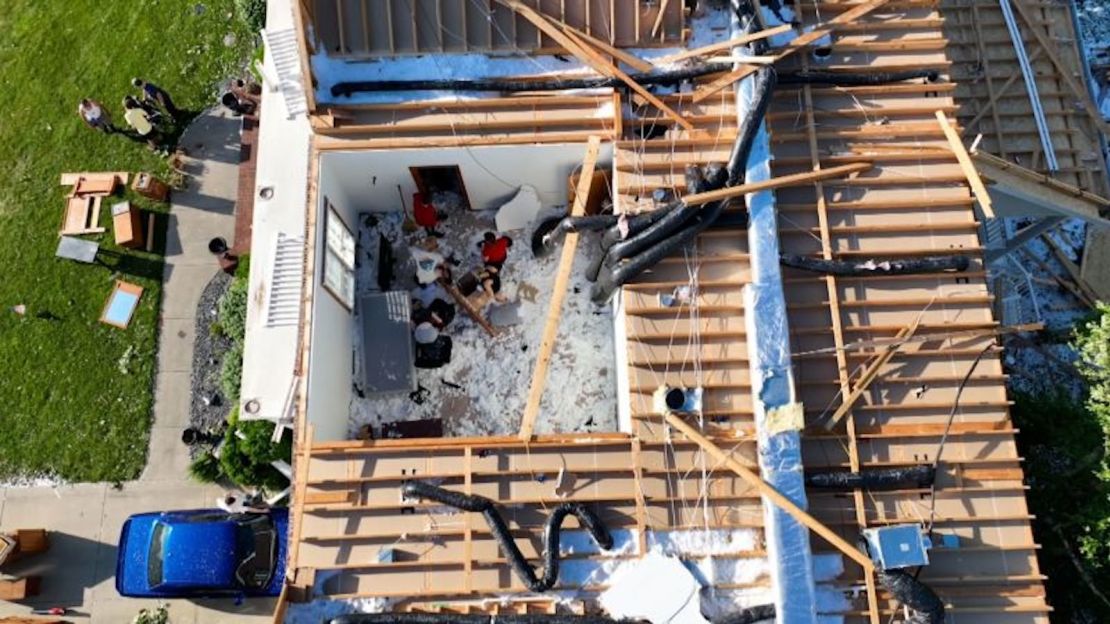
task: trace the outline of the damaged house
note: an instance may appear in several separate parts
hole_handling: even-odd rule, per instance
[[[1068,216],[1102,225],[1106,179],[1100,119],[1081,80],[1069,9],[1020,1],[878,0],[792,4],[663,0],[296,0],[270,3],[241,413],[294,429],[296,442],[287,581],[274,621],[390,622],[429,621],[871,622],[1046,623],[1049,617],[1000,358],[999,335],[1030,328],[1007,323],[992,264]],[[1015,215],[1030,220],[1024,231],[1000,225]]]

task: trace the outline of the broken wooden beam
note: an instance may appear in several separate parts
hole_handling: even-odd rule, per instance
[[[760,191],[793,186],[802,186],[817,181],[835,178],[840,178],[871,169],[874,165],[869,162],[859,162],[846,164],[819,170],[810,171],[771,178],[762,181],[700,193],[685,196],[681,200],[688,205],[699,205],[741,196]]]
[[[603,53],[607,54],[640,72],[647,73],[656,70],[654,65],[591,35],[581,30],[559,21],[549,16],[545,16],[555,25],[561,27],[563,31],[574,36]]]
[[[726,466],[748,483],[757,489],[760,494],[788,513],[796,520],[823,538],[843,553],[855,561],[869,573],[874,571],[874,565],[870,558],[800,507],[753,471],[734,458],[731,453],[723,449],[674,412],[667,412],[664,416],[666,422],[697,444],[711,456]]]
[[[781,60],[810,45],[823,37],[831,35],[839,25],[853,22],[883,5],[888,0],[871,0],[847,11],[826,22],[818,25],[812,30],[796,37],[776,54],[776,60]],[[755,71],[756,67],[744,66],[720,78],[697,90],[693,97],[693,102],[698,103],[702,101]]]
[[[547,315],[529,391],[522,417],[519,437],[527,443],[532,438],[546,383],[547,374],[556,341],[562,306],[568,290],[570,273],[576,252],[579,235],[575,230],[567,233],[562,249]],[[593,135],[589,140],[579,176],[574,202],[571,211],[571,217],[584,216],[587,201],[600,148],[601,138]]]
[[[600,56],[573,33],[563,31],[542,14],[518,0],[497,0],[495,1],[515,11],[584,63],[603,75],[617,78],[659,110],[668,116],[685,129],[691,132],[695,132],[695,127],[679,113],[670,107],[623,71]]]
[[[831,431],[835,429],[871,384],[879,375],[880,370],[893,358],[899,348],[910,338],[915,334],[922,318],[919,314],[910,326],[902,329],[896,337],[897,341],[884,347],[882,351],[868,363],[859,379],[834,413],[821,424],[826,431]]]
[[[480,310],[473,305],[467,297],[463,295],[453,283],[446,279],[440,278],[438,282],[464,310],[477,323],[491,336],[497,336],[499,331],[483,316]],[[483,287],[479,285],[480,290]]]
[[[996,218],[990,196],[967,150],[963,144],[959,134],[951,124],[943,111],[937,110],[935,115],[956,158],[982,211],[985,218],[991,219]]]
[[[1056,259],[1065,269],[1075,284],[1082,293],[1090,308],[1094,308],[1096,303],[1099,299],[1098,295],[1090,285],[1081,275],[1079,268],[1050,236],[1051,231],[1041,234],[1041,238],[1053,254]]]
[[[656,63],[671,63],[715,53],[723,52],[748,43],[781,34],[793,30],[789,24],[784,24],[753,33],[743,35],[729,40],[708,45],[667,56],[657,60]]]
[[[993,337],[1016,333],[1041,331],[1044,327],[1043,323],[1029,323],[1020,325],[983,328],[924,334],[916,334],[912,337],[903,339],[898,338],[878,339],[857,341],[845,344],[842,348],[832,347],[793,353],[791,357],[797,357],[830,353],[842,350],[846,352],[872,348],[894,344],[904,344],[965,338]]]

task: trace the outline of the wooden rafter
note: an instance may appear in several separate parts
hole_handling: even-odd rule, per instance
[[[682,417],[672,412],[667,412],[664,417],[667,423],[684,434],[687,438],[696,443],[705,451],[759,491],[761,495],[788,513],[796,520],[819,535],[870,573],[875,569],[871,559],[804,510],[753,471],[736,460],[731,453],[726,451],[685,421]]]
[[[596,52],[586,46],[582,40],[556,26],[543,15],[531,7],[517,0],[494,0],[498,3],[514,10],[587,65],[603,75],[618,78],[627,86],[685,129],[692,132],[695,130],[694,126],[681,115],[617,67],[604,59]]]
[[[521,421],[520,438],[525,441],[531,440],[546,384],[547,373],[556,341],[563,302],[565,298],[574,257],[577,250],[578,233],[572,231],[567,234],[564,242],[553,288],[550,303],[529,391]],[[600,148],[601,138],[593,135],[589,140],[580,173],[574,201],[571,212],[572,217],[583,216]]]
[[[977,201],[985,217],[989,219],[996,218],[990,196],[967,150],[963,144],[959,134],[951,124],[943,111],[937,110],[935,115],[941,127]]]
[[[696,194],[686,195],[681,199],[689,205],[699,205],[742,196],[760,191],[795,186],[804,186],[817,181],[844,177],[871,169],[873,165],[869,162],[858,162],[816,171],[811,171],[770,178],[766,180]]]
[[[863,371],[860,378],[851,389],[835,412],[823,423],[823,427],[829,431],[834,430],[850,411],[855,403],[878,377],[881,370],[894,356],[902,345],[915,334],[920,322],[920,316],[909,326],[898,333],[895,342],[884,347],[879,354],[872,358]]]
[[[775,60],[781,60],[806,47],[824,37],[832,34],[839,25],[853,22],[884,5],[889,0],[871,0],[838,15],[832,19],[808,32],[798,36],[778,52]],[[699,89],[692,98],[695,103],[699,103],[754,72],[758,67],[746,66],[735,70]]]
[[[835,357],[841,393],[845,395],[850,391],[848,356],[844,349],[843,324],[840,307],[840,296],[836,275],[828,274],[824,278],[830,311],[830,324],[836,349]],[[822,169],[819,144],[816,132],[817,125],[812,86],[807,84],[802,88],[811,165],[815,171]],[[824,185],[816,181],[815,186],[817,214],[822,248],[822,258],[832,260],[833,248]],[[881,624],[878,609],[877,585],[874,573],[864,572],[865,584],[870,624]],[[859,471],[861,466],[856,436],[855,419],[849,416],[845,429],[850,467],[851,471]],[[867,526],[865,503],[862,491],[856,488],[853,492],[853,505],[858,527],[862,530]],[[809,60],[802,56],[802,67],[808,70]]]
[[[1097,128],[1105,134],[1110,134],[1110,125],[1102,117],[1101,113],[1092,100],[1086,87],[1080,84],[1072,74],[1072,70],[1065,64],[1041,30],[1040,25],[1029,13],[1027,9],[1020,0],[1011,0],[1011,4],[1017,11],[1025,22],[1034,37],[1056,69],[1059,77],[1065,82]]]
[[[569,34],[574,35],[586,43],[592,46],[601,52],[607,54],[640,72],[649,72],[655,69],[654,65],[606,42],[590,35],[563,22],[559,22],[550,16],[546,16],[549,21]]]
[[[661,58],[657,62],[664,63],[671,63],[730,50],[734,48],[755,41],[771,37],[775,35],[787,32],[792,30],[792,25],[784,24],[753,33],[744,35],[728,40],[688,50]]]

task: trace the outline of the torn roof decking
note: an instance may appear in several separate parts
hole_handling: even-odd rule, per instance
[[[958,84],[959,121],[965,125],[964,136],[969,140],[982,133],[981,149],[1030,169],[1048,172],[1030,100],[999,2],[944,0],[941,4],[949,54],[953,61],[953,78]],[[1059,170],[1052,175],[1060,181],[1100,195],[1107,195],[1107,175],[1099,138],[1099,126],[1081,104],[1083,98],[1090,102],[1069,3],[1025,2],[1014,2],[1015,18],[1036,79],[1036,85]],[[1046,50],[1035,35],[1026,15],[1053,49]],[[1067,68],[1074,80],[1067,81],[1056,66],[1057,62]],[[1079,85],[1084,91],[1078,94],[1072,85]]]
[[[699,498],[702,454],[676,434],[677,459],[661,454],[665,433],[649,398],[659,383],[698,383],[689,350],[697,351],[708,419],[716,424],[720,445],[729,449],[752,434],[752,410],[741,289],[748,279],[747,239],[743,230],[715,229],[699,236],[695,258],[673,256],[623,289],[634,440],[597,436],[533,443],[529,452],[512,440],[432,441],[400,452],[390,443],[314,446],[308,468],[298,565],[307,569],[352,568],[336,590],[345,595],[392,595],[437,602],[479,599],[521,588],[476,514],[439,517],[447,546],[421,552],[409,540],[429,527],[427,514],[402,514],[397,506],[401,478],[445,476],[445,487],[484,494],[506,504],[521,503],[515,514],[532,538],[517,541],[531,558],[546,511],[563,500],[553,494],[554,473],[563,466],[584,484],[579,493],[618,528],[661,530],[692,525],[684,505]],[[918,82],[869,87],[780,87],[769,116],[775,176],[869,158],[876,168],[852,179],[775,192],[783,252],[854,259],[934,255],[959,251],[979,257],[978,226],[966,182],[933,113],[959,114],[961,84]],[[934,518],[937,535],[958,536],[959,547],[937,546],[920,578],[934,588],[960,622],[1048,622],[1044,594],[998,354],[987,353],[965,387],[940,464]],[[591,132],[619,140],[614,158],[618,206],[631,211],[656,187],[682,188],[683,165],[725,160],[736,132],[734,97],[727,91],[692,106],[689,94],[662,98],[709,134],[691,139],[684,131],[648,141],[630,137],[641,120],[613,117],[612,96],[556,96],[549,102],[503,100],[449,103],[433,113],[418,103],[389,108],[351,108],[358,123],[381,124],[383,131],[336,133],[317,128],[319,149],[378,149],[472,143],[583,142]],[[921,315],[920,334],[996,327],[982,265],[976,260],[964,274],[831,278],[785,269],[784,277],[799,398],[810,422],[829,412],[878,348],[833,352],[838,347],[861,340],[891,338]],[[962,337],[910,343],[902,347],[851,411],[846,431],[804,438],[805,467],[811,471],[911,465],[932,462],[961,381],[991,337]],[[942,28],[949,16],[929,2],[893,2],[844,29],[833,45],[832,70],[861,72],[926,67],[946,74],[954,67]],[[850,540],[864,527],[930,520],[928,490],[835,494],[809,490],[810,512]],[[713,470],[709,498],[714,526],[762,526],[760,502],[741,481]],[[696,318],[690,309],[660,308],[658,295],[684,283],[695,266],[701,290]],[[848,621],[885,621],[897,604],[879,588],[874,613],[866,592],[857,592]],[[413,551],[392,563],[377,563],[377,546],[393,543],[408,534],[396,547]],[[850,563],[836,583],[846,589],[865,587],[862,571]],[[582,124],[543,111],[577,106]],[[739,444],[738,454],[752,464],[753,443]],[[836,14],[843,5],[821,4],[821,16]],[[831,546],[814,537],[814,551],[831,552]],[[493,130],[487,120],[513,125]],[[800,54],[790,64],[812,63]],[[399,126],[426,123],[419,131]],[[816,22],[808,9],[803,22]]]

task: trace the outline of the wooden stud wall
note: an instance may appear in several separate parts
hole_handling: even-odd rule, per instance
[[[331,57],[365,58],[438,52],[546,51],[558,49],[557,45],[528,21],[493,0],[311,0],[315,22],[317,40]],[[547,15],[619,47],[648,47],[682,44],[685,24],[682,2],[648,3],[637,0],[525,0],[527,4]],[[658,19],[661,26],[653,36],[652,29]]]

